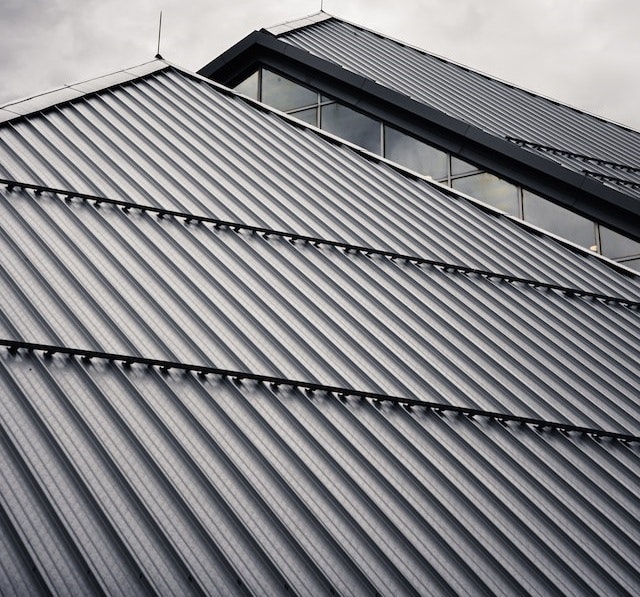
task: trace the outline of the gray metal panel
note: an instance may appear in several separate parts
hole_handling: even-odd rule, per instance
[[[338,19],[332,19],[281,34],[280,39],[396,91],[501,137],[509,136],[630,166],[640,167],[640,133],[536,95],[469,69]],[[580,169],[580,160],[571,160],[573,169]]]
[[[5,290],[0,297],[0,332],[7,338],[201,364],[456,405],[474,407],[618,431],[640,432],[640,311],[625,307],[477,276],[321,246],[206,225],[185,224],[183,220],[85,202],[67,202],[59,196],[13,190],[0,200],[0,280]]]
[[[600,258],[573,251],[542,235],[534,234],[505,217],[488,213],[424,180],[407,175],[336,142],[331,142],[322,133],[296,125],[274,112],[256,109],[253,103],[221,91],[215,86],[172,68],[40,114],[3,124],[0,128],[0,177],[178,209],[183,211],[360,244],[575,287],[633,298],[640,295],[640,282],[611,270]]]
[[[144,590],[160,593],[259,594],[373,594],[542,594],[557,593],[638,594],[640,587],[637,556],[640,545],[640,453],[636,444],[605,441],[455,415],[437,415],[423,409],[406,409],[279,388],[251,382],[239,386],[230,380],[133,366],[128,370],[99,359],[86,364],[66,356],[47,359],[22,352],[15,356],[0,351],[0,415],[2,455],[3,509],[16,524],[20,543],[35,554],[33,571],[47,579],[47,587],[56,593],[97,591],[132,594]],[[0,567],[3,594],[19,593],[6,568]],[[30,479],[15,473],[27,469]],[[66,542],[54,537],[65,532]]]

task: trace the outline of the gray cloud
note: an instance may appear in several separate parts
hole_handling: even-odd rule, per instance
[[[487,4],[469,0],[406,0],[391,4],[386,0],[325,0],[325,9],[341,17],[558,100],[640,129],[640,117],[636,108],[640,90],[636,74],[640,43],[636,28],[640,18],[640,4],[630,0],[494,0]],[[144,62],[155,54],[159,9],[164,11],[162,54],[168,59],[194,71],[255,29],[312,13],[319,9],[319,0],[303,1],[286,0],[270,5],[252,0],[242,2],[193,0],[84,0],[3,0],[0,4],[0,103]]]

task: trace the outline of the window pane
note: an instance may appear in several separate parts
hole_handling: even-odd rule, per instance
[[[246,79],[237,85],[233,88],[238,92],[242,94],[246,95],[254,99],[258,99],[258,70]]]
[[[557,205],[531,192],[523,191],[524,207],[524,219],[544,229],[592,250],[597,250],[594,222],[567,209]]]
[[[601,225],[600,228],[600,233],[602,249],[602,253],[608,257],[615,259],[630,256],[640,255],[640,243]]]
[[[499,209],[519,217],[520,214],[517,187],[489,173],[482,173],[457,179],[452,181],[452,187]]]
[[[385,157],[404,165],[420,173],[429,175],[436,179],[447,177],[448,171],[448,155],[441,151],[400,131],[385,125]]]
[[[375,153],[381,154],[381,123],[376,120],[340,104],[333,104],[321,107],[321,127],[329,132]]]
[[[265,69],[262,70],[262,102],[281,110],[285,111],[317,104],[317,92],[302,86],[279,75]]]
[[[452,176],[477,171],[478,167],[453,156],[452,155],[451,162],[451,172]]]
[[[296,118],[314,126],[317,126],[317,108],[312,108],[290,113],[290,115]]]

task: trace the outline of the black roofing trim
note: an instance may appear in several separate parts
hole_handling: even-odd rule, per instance
[[[608,160],[565,150],[537,143],[509,136],[505,136],[506,139],[513,142],[522,147],[531,148],[554,154],[596,163],[600,165],[608,166],[614,169],[637,173],[640,173],[640,167],[631,166],[622,164]]]
[[[472,418],[478,416],[502,423],[513,422],[530,425],[541,431],[547,428],[562,432],[574,432],[598,438],[604,437],[623,441],[640,443],[640,436],[624,433],[580,426],[569,423],[564,423],[468,407],[464,407],[384,394],[370,391],[353,389],[266,375],[231,370],[205,365],[200,365],[106,352],[5,339],[0,339],[0,346],[6,347],[10,355],[15,356],[21,350],[43,352],[46,359],[58,354],[79,357],[85,364],[95,358],[112,362],[121,362],[126,369],[135,364],[158,368],[163,372],[167,372],[171,369],[196,373],[203,377],[209,374],[229,378],[240,385],[244,379],[266,383],[275,387],[284,386],[294,387],[309,393],[317,391],[333,394],[340,399],[351,397],[367,398],[377,402],[387,402],[408,407],[423,407],[438,413],[451,412]]]
[[[330,14],[331,18],[320,21],[295,29],[275,35],[272,34],[276,39],[280,39],[298,31],[313,26],[319,26],[329,21],[334,20],[375,36],[386,41],[389,41],[401,47],[408,49],[479,76],[486,80],[494,82],[536,98],[543,100],[561,107],[570,109],[574,112],[596,119],[600,121],[634,133],[639,133],[628,126],[591,113],[571,105],[565,104],[557,100],[518,86],[505,80],[500,79],[483,72],[420,48],[357,24],[342,19]],[[266,30],[260,30],[263,31],[270,32]]]
[[[589,176],[600,179],[606,181],[636,189],[640,189],[640,183],[600,173],[584,169],[583,172]]]
[[[288,239],[293,245],[297,241],[308,242],[315,246],[324,245],[342,249],[347,253],[352,252],[361,253],[367,256],[377,255],[420,265],[428,265],[439,268],[448,273],[475,274],[488,279],[495,279],[510,283],[518,283],[531,287],[556,291],[570,297],[581,297],[597,299],[609,304],[616,304],[630,308],[640,309],[640,301],[617,297],[512,275],[410,255],[403,254],[392,251],[351,244],[346,242],[326,239],[263,227],[228,221],[207,216],[203,216],[152,206],[138,204],[123,200],[111,199],[79,192],[58,189],[30,183],[21,183],[0,178],[0,184],[5,184],[9,191],[19,188],[32,189],[38,194],[46,192],[63,196],[66,201],[76,198],[85,201],[93,201],[97,206],[103,203],[122,207],[126,214],[132,209],[144,212],[155,213],[160,220],[166,216],[182,219],[188,224],[193,222],[213,224],[217,228],[229,228],[235,232],[246,231],[263,234],[265,237],[274,236]],[[623,271],[633,277],[634,274]]]

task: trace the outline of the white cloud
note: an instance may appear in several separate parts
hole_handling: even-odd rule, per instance
[[[385,0],[325,0],[325,9],[347,19],[558,100],[640,129],[640,116],[636,109],[640,85],[635,75],[640,48],[636,27],[640,19],[640,4],[630,0],[492,0],[491,4],[468,0],[403,0],[392,4]],[[68,83],[85,79],[149,60],[155,54],[159,10],[164,10],[162,52],[166,58],[194,71],[254,30],[318,11],[320,0],[302,1],[286,0],[271,4],[251,0],[242,2],[193,0],[84,0],[4,0],[0,4],[1,103]]]

